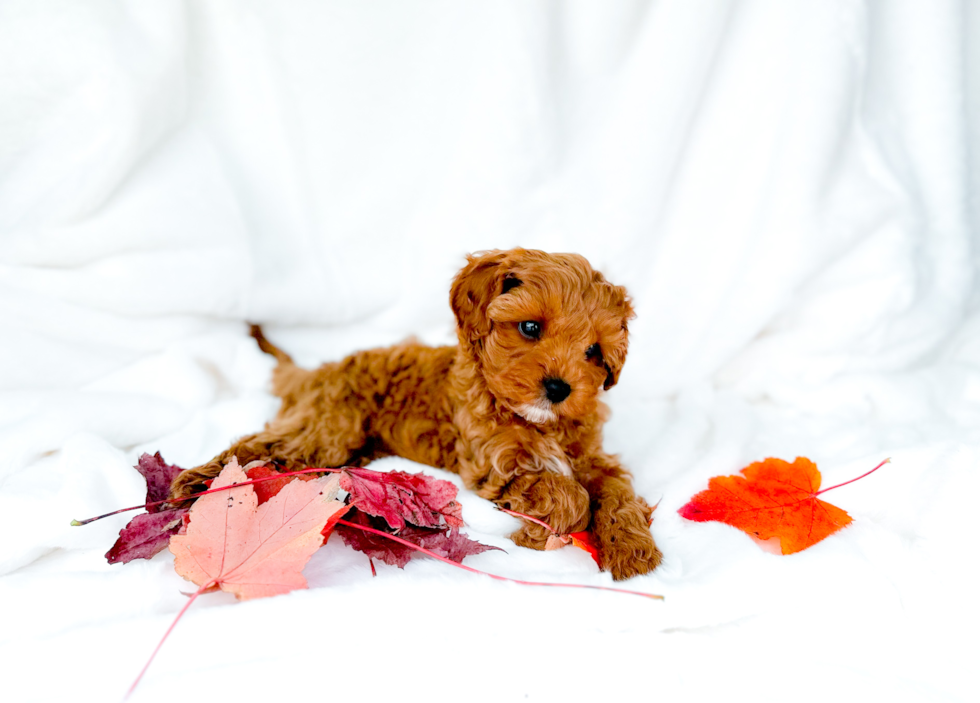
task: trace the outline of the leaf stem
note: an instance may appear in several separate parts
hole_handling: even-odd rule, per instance
[[[547,522],[531,516],[499,506],[495,506],[497,510],[516,517],[530,521],[544,527],[554,534],[558,534]]]
[[[157,645],[150,657],[125,695],[124,700],[129,698],[166,640],[184,614],[199,595],[218,584],[215,579],[201,586],[194,594],[192,594],[177,615]]]
[[[509,578],[482,571],[451,560],[413,543],[386,532],[340,519],[338,524],[383,536],[452,566],[495,579],[528,586],[540,586],[593,589],[641,596],[658,600],[664,600],[664,596],[634,591],[593,585],[558,583],[532,582]]]
[[[170,498],[125,508],[80,521],[76,520],[71,520],[71,526],[83,526],[98,520],[121,513],[168,503],[178,504],[190,500],[194,500],[201,496],[232,489],[236,487],[264,482],[290,476],[312,473],[338,473],[349,467],[341,468],[310,468],[290,472],[280,473],[274,476],[270,476],[203,491],[187,498],[172,499]]]
[[[817,496],[828,491],[854,482],[869,475],[877,470],[887,463],[890,463],[890,458],[887,458],[871,470],[853,479],[823,489],[818,491],[813,495]]]

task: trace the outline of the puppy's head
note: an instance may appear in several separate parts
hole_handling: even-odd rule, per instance
[[[562,417],[581,418],[595,411],[599,390],[615,386],[626,357],[628,342],[627,322],[634,316],[625,288],[609,284],[583,257],[573,254],[550,254],[540,251],[516,249],[507,251],[491,251],[468,257],[468,263],[454,279],[449,298],[456,317],[461,348],[476,362],[496,402],[534,424],[547,425]]]

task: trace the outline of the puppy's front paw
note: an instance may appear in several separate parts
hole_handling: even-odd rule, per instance
[[[655,544],[649,529],[650,507],[641,499],[623,501],[608,499],[602,501],[594,516],[593,530],[599,544],[600,560],[603,570],[610,572],[615,580],[623,580],[653,571],[661,562],[662,556]]]
[[[577,482],[564,476],[549,474],[532,474],[519,477],[511,484],[509,492],[497,502],[500,506],[546,521],[559,535],[585,530],[590,520],[590,500],[587,491]],[[519,546],[543,550],[552,531],[533,522],[525,522],[521,529],[511,535],[511,539]]]

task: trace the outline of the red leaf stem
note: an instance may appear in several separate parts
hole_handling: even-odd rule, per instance
[[[814,495],[819,495],[828,491],[854,482],[869,475],[877,470],[887,463],[890,463],[890,458],[887,458],[871,470],[862,475],[850,480],[817,491]]]
[[[532,582],[504,577],[469,567],[438,555],[426,549],[388,533],[341,519],[337,523],[382,536],[400,543],[408,547],[419,551],[438,560],[473,573],[480,574],[498,580],[529,586],[541,586],[575,588],[582,588],[615,592],[641,596],[653,599],[664,600],[664,596],[616,588],[581,584]]]
[[[335,473],[343,471],[346,467],[340,468],[309,468],[290,472],[280,473],[275,475],[251,480],[228,486],[205,490],[188,498],[174,499],[166,499],[120,509],[115,511],[80,521],[72,519],[71,526],[83,526],[104,518],[125,512],[167,503],[179,504],[188,500],[193,500],[201,496],[232,489],[236,486],[249,485],[296,475],[314,473]]]
[[[164,643],[181,618],[198,596],[216,585],[218,581],[212,581],[203,585],[193,594],[192,594],[177,615],[157,645],[150,657],[125,695],[123,699],[128,699],[135,689]]]
[[[515,511],[498,506],[495,506],[497,510],[516,517],[530,521],[544,527],[554,534],[558,533],[546,522],[537,518]]]
[[[515,511],[496,506],[498,510],[519,518],[533,522],[546,528],[565,545],[570,543],[588,553],[599,567],[602,568],[598,547],[592,534],[589,530],[566,534],[560,534],[546,522],[537,518]],[[652,524],[652,513],[648,524]],[[656,510],[656,504],[652,510]]]

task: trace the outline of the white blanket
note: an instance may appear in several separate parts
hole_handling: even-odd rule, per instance
[[[976,694],[976,496],[980,494],[980,318],[978,185],[980,149],[980,13],[974,3],[817,0],[810,2],[296,2],[34,1],[0,3],[0,681],[3,701],[118,701],[194,587],[173,572],[171,555],[112,567],[102,558],[129,514],[78,529],[68,522],[142,502],[143,481],[131,467],[145,450],[185,467],[201,463],[273,416],[278,404],[267,390],[272,363],[248,337],[244,320],[262,322],[269,336],[308,366],[415,334],[429,343],[453,343],[447,285],[469,251],[516,246],[582,253],[635,298],[630,357],[617,387],[606,396],[613,410],[605,442],[634,471],[637,490],[659,504],[652,531],[666,558],[660,569],[625,586],[667,597],[661,602],[595,591],[515,586],[422,560],[372,576],[366,557],[331,539],[306,568],[310,590],[241,604],[225,593],[202,596],[178,623],[132,700],[734,700],[966,700]],[[715,477],[769,456],[816,460],[827,486],[853,478],[891,456],[885,469],[823,496],[853,515],[853,525],[796,556],[771,555],[733,527],[685,521],[676,510]],[[583,552],[521,550],[506,539],[519,523],[461,489],[468,535],[507,550],[466,558],[476,568],[526,580],[612,585]],[[419,471],[461,483],[446,472],[388,458],[375,467]]]

